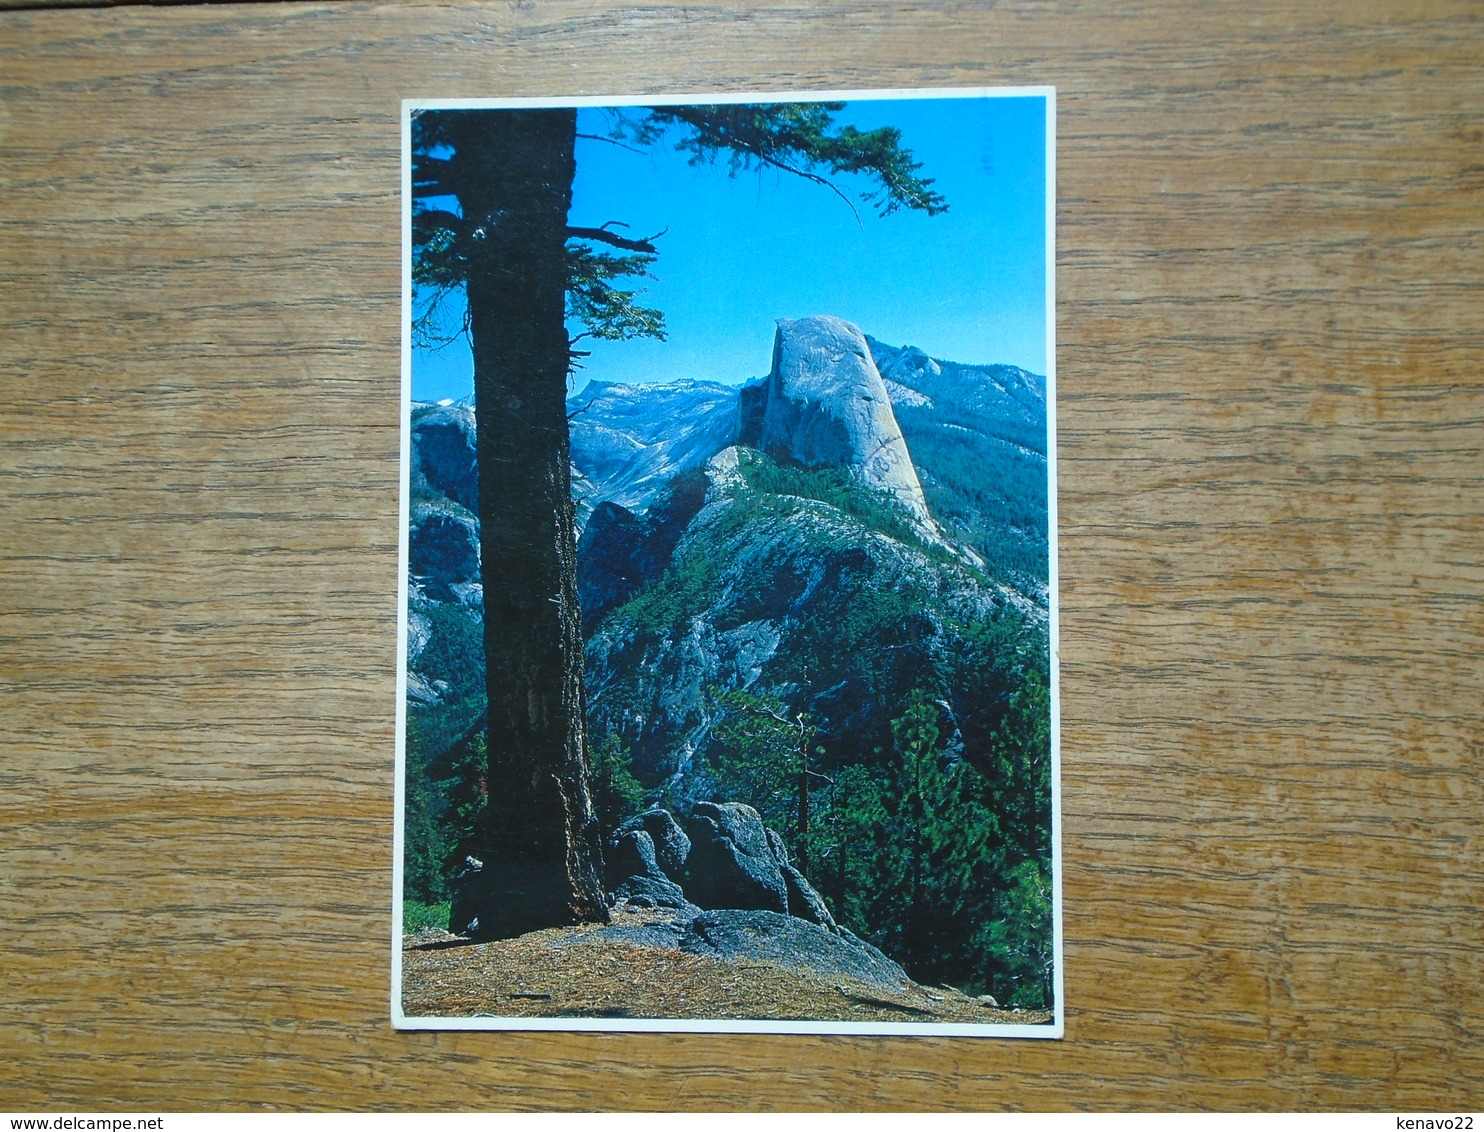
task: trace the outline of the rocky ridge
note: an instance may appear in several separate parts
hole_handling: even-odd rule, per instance
[[[595,730],[619,735],[632,754],[635,773],[647,784],[664,781],[683,798],[703,798],[707,787],[703,759],[716,718],[708,689],[737,689],[791,701],[806,695],[811,713],[829,722],[822,740],[827,746],[868,749],[890,740],[883,706],[898,700],[933,654],[948,644],[947,623],[989,617],[1002,595],[977,577],[974,568],[943,553],[905,527],[895,536],[822,501],[760,494],[750,486],[745,466],[757,456],[735,446],[718,454],[685,483],[692,513],[666,557],[625,575],[625,590],[642,596],[607,613],[595,588],[583,587],[585,612],[591,624],[587,648],[589,715]],[[605,528],[595,515],[580,549],[584,581],[596,574],[594,547]],[[680,578],[704,577],[704,600],[693,601]],[[801,687],[800,656],[813,657],[809,690]],[[628,549],[619,560],[636,564],[639,550]]]

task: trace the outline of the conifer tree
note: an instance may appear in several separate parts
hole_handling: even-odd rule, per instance
[[[565,397],[577,337],[664,336],[662,313],[637,303],[638,292],[622,283],[648,274],[657,251],[656,236],[628,236],[619,217],[588,227],[569,218],[576,167],[577,112],[571,108],[429,110],[417,112],[412,123],[413,280],[428,295],[461,290],[467,302],[466,328],[473,354],[486,652],[489,802],[471,847],[486,863],[478,887],[456,903],[455,931],[477,921],[479,934],[508,936],[548,926],[608,918],[601,882],[601,842],[587,757],[575,535]],[[947,208],[891,128],[863,131],[835,121],[841,102],[637,108],[618,115],[608,140],[638,147],[670,141],[696,163],[723,162],[730,173],[767,168],[796,175],[849,199],[832,178],[861,175],[868,186],[860,197],[884,216],[904,208],[934,214]],[[569,316],[586,327],[576,338],[567,333]]]

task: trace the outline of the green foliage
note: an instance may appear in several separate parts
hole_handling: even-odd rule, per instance
[[[430,622],[429,637],[419,661],[424,670],[439,673],[451,684],[441,703],[425,706],[409,705],[405,734],[404,821],[404,891],[409,896],[433,903],[448,897],[449,868],[483,805],[483,781],[487,766],[483,733],[476,727],[485,710],[483,637],[479,618],[460,606],[431,602],[419,604],[413,611]]]
[[[993,821],[982,803],[984,782],[971,765],[944,751],[943,708],[918,691],[909,698],[904,713],[892,722],[894,759],[886,774],[895,800],[896,853],[903,858],[894,870],[899,878],[897,889],[884,894],[896,909],[889,941],[910,967],[966,982],[974,982],[978,957],[969,952],[964,937],[978,918],[986,884],[986,843]]]
[[[1050,776],[1050,699],[1046,679],[1039,668],[1027,667],[1021,685],[1010,697],[1008,710],[990,734],[988,775],[994,784],[993,799],[1001,818],[1003,836],[1016,853],[1031,857],[1049,857],[1051,805]]]
[[[578,238],[567,244],[569,278],[566,299],[566,316],[585,328],[573,341],[584,336],[613,341],[644,337],[666,340],[664,312],[638,303],[643,288],[619,286],[619,280],[654,277],[649,269],[656,258],[651,254],[613,254],[597,250]],[[467,266],[464,256],[457,251],[458,238],[448,213],[413,209],[415,298],[412,327],[416,347],[435,350],[468,333],[468,311],[450,333],[440,316],[446,304],[464,294],[463,279]]]
[[[925,540],[896,500],[888,493],[873,490],[862,485],[845,468],[832,466],[809,468],[780,463],[761,451],[739,448],[739,469],[750,488],[761,495],[761,506],[780,511],[789,510],[789,499],[805,499],[821,502],[873,530],[943,563],[953,558],[943,547]]]
[[[472,696],[480,696],[484,691],[484,651],[483,626],[477,610],[449,603],[427,602],[416,607],[415,612],[430,622],[430,636],[419,659],[419,666],[428,671],[440,673],[450,684],[450,690],[445,697],[446,702],[456,704]]]
[[[413,899],[404,899],[402,907],[403,932],[410,934],[425,929],[434,929],[447,930],[451,911],[451,902],[446,900],[435,903],[426,903]]]
[[[712,731],[713,744],[708,755],[720,797],[752,806],[762,816],[764,823],[795,842],[789,847],[798,854],[799,788],[803,754],[812,744],[815,728],[802,712],[790,719],[782,702],[743,691],[732,691],[715,695],[713,706],[719,717]]]
[[[882,895],[900,886],[900,854],[893,851],[892,810],[887,806],[891,795],[881,768],[858,763],[841,767],[819,796],[820,819],[816,824],[816,839],[812,858],[817,864],[810,878],[829,903],[838,922],[864,937],[877,937],[876,927],[882,920],[878,913]]]
[[[436,904],[450,895],[449,881],[487,801],[487,769],[486,740],[482,727],[468,732],[457,740],[448,743],[443,730],[449,717],[430,709],[411,709],[407,718],[403,861],[404,896]],[[429,723],[435,724],[431,734],[439,738],[429,740]]]
[[[428,778],[426,757],[409,732],[404,786],[403,829],[403,876],[404,892],[410,898],[435,901],[446,894],[443,834],[440,819],[444,806],[438,790]]]
[[[635,303],[641,289],[624,289],[615,285],[615,280],[632,277],[654,278],[649,269],[655,257],[649,254],[616,255],[597,251],[583,243],[572,240],[567,247],[569,279],[567,297],[567,316],[585,325],[585,335],[604,340],[622,340],[639,337],[666,338],[663,311]]]
[[[1045,462],[1006,442],[967,442],[964,433],[950,430],[951,421],[919,420],[909,411],[900,411],[898,418],[922,479],[922,487],[931,512],[942,526],[975,550],[984,559],[990,575],[1019,584],[1026,581],[1045,586],[1049,578],[1049,545],[1047,523],[1047,478]]]
[[[444,875],[450,877],[460,866],[489,803],[489,760],[487,750],[487,733],[481,725],[442,755],[430,768],[430,776],[441,793],[445,803],[442,817]]]
[[[1027,860],[1009,869],[1003,879],[1005,886],[997,896],[992,916],[981,930],[980,943],[991,962],[992,982],[1002,1003],[1036,1009],[1050,1007],[1054,996],[1053,907],[1049,867],[1044,862]]]
[[[626,620],[641,634],[660,635],[681,631],[686,621],[706,605],[721,565],[720,561],[704,549],[697,548],[682,554],[662,577],[639,591],[622,606]]]
[[[999,837],[1016,859],[1049,858],[1051,813],[1049,651],[1045,629],[1008,606],[991,619],[964,627],[950,679],[967,757],[981,769],[990,783],[989,803],[998,817]]]
[[[612,831],[625,819],[641,811],[645,795],[644,788],[631,772],[632,761],[629,752],[616,735],[609,734],[600,744],[591,744],[589,753],[592,777],[591,788],[593,801],[600,828],[605,834]]]
[[[739,468],[749,488],[737,497],[734,509],[754,522],[772,522],[789,527],[795,546],[774,571],[763,570],[743,579],[728,580],[727,596],[716,620],[718,630],[762,616],[792,616],[791,648],[775,657],[770,676],[806,687],[839,687],[844,701],[893,705],[916,684],[939,690],[942,683],[931,664],[935,620],[945,615],[935,591],[934,571],[920,562],[894,578],[882,579],[878,570],[879,556],[860,549],[874,533],[913,550],[929,563],[956,571],[960,585],[967,580],[967,569],[939,544],[925,542],[892,497],[863,487],[838,468],[806,469],[779,463],[761,452],[741,450]],[[801,555],[829,565],[831,599],[800,609],[781,609],[806,582],[788,572]],[[824,727],[826,745],[835,750],[840,738],[835,728]],[[869,739],[872,746],[886,741],[885,731]],[[817,521],[826,515],[820,503],[832,513],[836,521]],[[813,513],[815,522],[799,522],[804,513]]]
[[[454,334],[448,335],[438,314],[447,300],[462,293],[468,270],[467,234],[449,186],[444,184],[448,150],[447,119],[440,114],[415,113],[411,122],[414,169],[414,199],[411,206],[412,280],[414,287],[413,338],[416,345],[423,348],[439,348],[467,331],[467,317]]]
[[[1043,836],[1025,832],[1032,819],[1017,810],[1026,800],[948,749],[944,707],[919,690],[909,695],[892,723],[892,746],[872,761],[857,761],[809,778],[810,824],[799,827],[801,726],[812,736],[808,715],[790,712],[778,701],[745,693],[724,693],[716,699],[726,718],[716,727],[717,745],[711,756],[720,798],[752,804],[783,838],[842,924],[885,949],[921,981],[951,983],[1027,1008],[1051,1006],[1052,929],[1048,858],[1023,856],[1019,842]],[[1043,718],[1035,715],[1038,696],[1033,684],[1010,697],[1020,705],[995,733],[1017,751],[1031,751],[1044,741]]]
[[[749,516],[744,509],[734,507],[714,518],[705,538],[692,539],[680,548],[672,565],[657,579],[637,592],[619,607],[626,622],[636,634],[661,636],[683,631],[687,621],[714,600],[716,581],[728,562],[729,539],[748,524]]]
[[[863,132],[851,126],[837,127],[833,115],[845,107],[844,102],[653,107],[642,122],[620,117],[614,136],[649,145],[678,127],[675,149],[690,155],[691,165],[710,164],[723,157],[732,176],[748,170],[770,168],[798,175],[844,194],[816,170],[825,170],[832,174],[864,175],[876,183],[859,194],[884,217],[904,208],[936,215],[947,210],[947,201],[930,187],[934,181],[916,175],[921,167],[901,145],[901,132],[891,126]]]

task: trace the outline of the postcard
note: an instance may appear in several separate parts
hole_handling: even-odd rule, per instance
[[[403,127],[404,313],[401,554],[392,1019],[397,1027],[1061,1037],[1063,1025],[1059,819],[1054,331],[1054,91],[1018,88],[405,103]]]

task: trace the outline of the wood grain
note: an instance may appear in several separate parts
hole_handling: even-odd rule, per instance
[[[977,3],[559,4],[169,6],[0,13],[0,734],[1,1108],[1479,1108],[1483,1074],[1480,765],[1484,750],[1484,11],[1477,2],[1096,4]],[[1001,84],[1059,87],[1058,313],[1067,1038],[1063,1042],[394,1032],[388,1027],[399,366],[398,106],[403,97]]]

